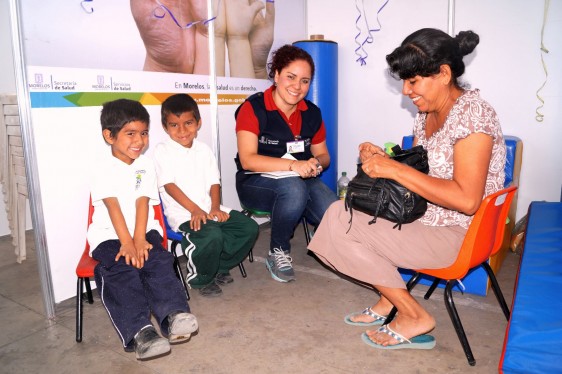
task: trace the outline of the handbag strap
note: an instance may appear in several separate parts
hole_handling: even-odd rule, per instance
[[[345,210],[347,211],[349,207],[350,217],[348,224],[349,223],[348,231],[347,229],[346,234],[350,231],[352,223],[353,214],[352,203],[353,198],[353,194],[350,194],[350,195],[346,195],[346,197],[344,203]],[[349,196],[349,203],[348,200],[348,196]]]
[[[349,207],[350,217],[349,222],[349,227],[346,234],[350,231],[352,223],[353,215],[353,201],[354,197],[352,192],[348,199],[347,195],[344,202],[345,210],[347,211]],[[379,212],[381,207],[381,203],[384,197],[384,189],[385,188],[381,188],[379,192],[378,196],[376,200],[378,203],[375,211],[372,220],[367,223],[370,225],[376,223]],[[386,183],[386,180],[383,180],[383,187]],[[401,228],[401,223],[398,224]]]

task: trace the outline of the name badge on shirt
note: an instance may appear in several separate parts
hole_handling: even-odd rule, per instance
[[[300,140],[300,137],[294,141],[290,142],[287,142],[287,153],[300,153],[305,151],[305,147],[304,142],[303,140]]]

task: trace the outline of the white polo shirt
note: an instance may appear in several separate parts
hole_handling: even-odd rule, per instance
[[[195,139],[191,148],[186,148],[170,138],[156,146],[153,155],[157,173],[158,187],[170,227],[175,231],[179,231],[179,226],[185,222],[191,219],[191,214],[171,197],[164,189],[165,184],[173,183],[182,190],[185,195],[207,213],[210,211],[212,203],[210,193],[211,185],[220,184],[220,175],[214,154],[209,146]],[[221,205],[221,210],[229,213],[231,209]]]
[[[121,210],[126,222],[129,233],[133,236],[136,222],[136,200],[143,196],[149,197],[149,205],[155,205],[159,204],[158,192],[156,182],[156,175],[153,162],[150,158],[142,155],[130,165],[128,165],[110,154],[103,157],[96,164],[92,173],[91,193],[92,203],[95,208],[91,224],[88,229],[87,239],[90,245],[90,251],[94,250],[99,244],[107,240],[119,239],[110,218],[108,210],[102,200],[109,197],[114,197],[118,199]],[[151,207],[148,211],[148,219],[146,233],[155,228],[162,236],[163,232],[158,221],[154,219],[154,211]]]

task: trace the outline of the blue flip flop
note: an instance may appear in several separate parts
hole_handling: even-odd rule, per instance
[[[375,312],[369,307],[361,312],[355,312],[345,316],[344,321],[347,324],[357,326],[374,326],[383,324],[387,317],[379,314]],[[351,318],[360,315],[365,314],[375,319],[371,322],[358,322],[351,320]]]
[[[392,349],[431,349],[435,347],[436,341],[434,337],[430,335],[426,334],[416,336],[410,339],[408,339],[392,330],[388,325],[384,325],[379,328],[378,332],[384,333],[396,339],[399,343],[397,344],[385,346],[376,343],[371,340],[369,336],[365,332],[361,336],[362,340],[368,345],[378,349],[383,349],[387,350]]]

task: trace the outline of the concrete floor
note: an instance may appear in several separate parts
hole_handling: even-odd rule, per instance
[[[507,324],[492,292],[486,297],[455,294],[457,307],[477,361],[475,368],[469,366],[443,304],[442,291],[438,289],[428,302],[422,298],[426,286],[418,285],[413,293],[436,318],[437,326],[433,333],[438,345],[430,351],[402,350],[380,351],[365,345],[360,338],[363,328],[345,325],[342,317],[372,304],[378,299],[373,291],[343,279],[326,269],[311,256],[306,254],[303,230],[298,227],[293,242],[293,261],[298,281],[287,284],[277,283],[270,278],[263,261],[268,245],[270,231],[267,224],[262,226],[259,239],[254,248],[255,263],[245,262],[248,277],[244,280],[236,268],[232,273],[236,282],[223,288],[225,294],[218,298],[203,298],[195,291],[191,293],[190,305],[200,324],[199,333],[186,343],[173,346],[171,354],[154,360],[142,362],[136,360],[134,354],[124,352],[97,294],[93,305],[84,304],[84,340],[80,343],[75,342],[75,299],[71,298],[57,305],[55,321],[48,321],[44,317],[32,231],[28,232],[28,259],[22,264],[17,264],[9,236],[0,237],[0,317],[3,332],[0,336],[0,373],[288,373],[496,373]],[[519,257],[510,251],[499,275],[499,281],[510,306]]]

